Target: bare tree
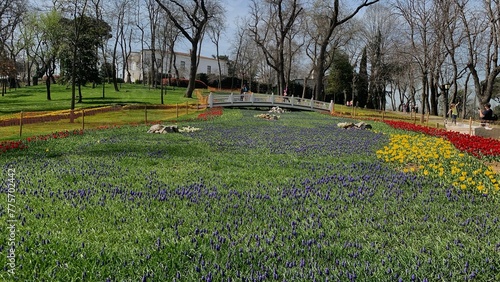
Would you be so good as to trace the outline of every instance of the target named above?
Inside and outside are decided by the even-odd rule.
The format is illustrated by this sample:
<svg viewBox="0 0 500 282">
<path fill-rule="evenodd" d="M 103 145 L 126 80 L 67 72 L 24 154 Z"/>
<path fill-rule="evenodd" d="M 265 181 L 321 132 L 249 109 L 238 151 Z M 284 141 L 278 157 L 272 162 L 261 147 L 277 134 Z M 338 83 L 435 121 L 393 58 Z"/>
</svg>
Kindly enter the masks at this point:
<svg viewBox="0 0 500 282">
<path fill-rule="evenodd" d="M 421 103 L 421 122 L 424 122 L 424 114 L 430 110 L 429 97 L 429 76 L 432 66 L 432 46 L 433 42 L 439 41 L 432 31 L 431 25 L 434 13 L 431 9 L 432 5 L 431 0 L 409 0 L 403 1 L 397 0 L 395 6 L 401 17 L 407 24 L 406 34 L 409 46 L 406 51 L 412 58 L 412 62 L 418 66 L 418 71 L 420 75 L 422 92 Z"/>
<path fill-rule="evenodd" d="M 203 37 L 208 23 L 215 15 L 218 10 L 219 3 L 216 1 L 194 0 L 189 2 L 181 0 L 155 0 L 162 9 L 164 10 L 171 21 L 191 44 L 190 57 L 191 62 L 190 69 L 189 81 L 185 96 L 191 98 L 195 87 L 195 83 L 198 61 L 198 52 L 199 44 Z M 184 16 L 187 20 L 185 25 L 179 18 Z M 173 12 L 176 7 L 180 13 L 180 14 Z"/>
<path fill-rule="evenodd" d="M 135 25 L 139 30 L 140 32 L 140 36 L 138 40 L 139 40 L 141 53 L 141 79 L 144 86 L 146 82 L 145 78 L 146 74 L 144 56 L 145 37 L 146 31 L 145 33 L 146 27 L 144 22 L 142 19 L 144 16 L 143 11 L 141 8 L 140 1 L 142 0 L 137 0 L 137 3 L 136 8 L 137 6 Z"/>
<path fill-rule="evenodd" d="M 161 90 L 160 93 L 160 103 L 164 105 L 164 73 L 167 68 L 166 64 L 166 60 L 169 56 L 167 55 L 173 56 L 169 52 L 170 35 L 171 29 L 169 25 L 170 21 L 166 21 L 161 25 L 157 26 L 158 31 L 156 32 L 157 36 L 156 35 L 157 41 L 157 45 L 159 48 L 159 59 L 157 64 L 159 67 L 160 79 L 159 77 Z"/>
<path fill-rule="evenodd" d="M 369 79 L 370 83 L 369 88 L 365 86 L 359 85 L 364 89 L 358 89 L 363 93 L 359 93 L 361 97 L 367 99 L 364 101 L 359 101 L 360 105 L 365 105 L 369 108 L 384 109 L 386 102 L 386 95 L 393 92 L 387 91 L 387 87 L 391 80 L 395 70 L 395 61 L 398 56 L 395 53 L 395 48 L 398 36 L 400 38 L 398 19 L 393 14 L 389 6 L 386 6 L 381 3 L 377 3 L 376 5 L 372 5 L 366 12 L 363 17 L 362 24 L 362 38 L 366 45 L 367 57 L 369 61 L 370 71 Z M 393 108 L 395 102 L 393 101 Z"/>
<path fill-rule="evenodd" d="M 474 4 L 471 0 L 456 1 L 465 30 L 465 38 L 467 46 L 468 61 L 467 66 L 474 82 L 475 94 L 480 104 L 486 104 L 491 100 L 493 92 L 493 88 L 496 78 L 500 72 L 500 65 L 498 60 L 500 47 L 500 5 L 499 1 L 482 0 L 483 10 L 473 10 Z M 479 64 L 483 64 L 482 68 Z"/>
<path fill-rule="evenodd" d="M 248 45 L 245 39 L 247 38 L 246 36 L 248 31 L 245 25 L 240 25 L 240 23 L 238 23 L 238 27 L 236 33 L 235 39 L 236 39 L 234 43 L 233 41 L 234 55 L 235 59 L 232 65 L 230 74 L 231 76 L 231 89 L 235 88 L 234 82 L 234 78 L 238 71 L 239 69 L 240 73 L 244 73 L 244 65 L 240 63 L 240 58 L 242 57 L 243 49 Z M 240 87 L 242 87 L 243 82 L 243 78 L 242 76 L 242 81 Z"/>
<path fill-rule="evenodd" d="M 462 111 L 462 117 L 465 117 L 467 102 L 467 100 L 458 96 L 458 80 L 462 78 L 466 72 L 466 67 L 460 66 L 459 61 L 461 58 L 458 53 L 460 47 L 464 41 L 464 29 L 462 24 L 461 26 L 460 15 L 457 5 L 454 5 L 452 1 L 437 1 L 436 5 L 440 15 L 440 19 L 437 20 L 437 30 L 442 34 L 440 37 L 443 41 L 442 45 L 445 49 L 447 54 L 445 60 L 441 76 L 443 85 L 449 84 L 451 92 L 451 97 L 449 97 L 449 91 L 443 91 L 444 112 L 446 113 L 449 106 L 449 101 L 454 102 L 461 101 Z"/>
<path fill-rule="evenodd" d="M 218 69 L 218 89 L 220 90 L 221 88 L 222 72 L 220 60 L 220 51 L 219 46 L 221 35 L 224 32 L 225 28 L 225 24 L 223 18 L 218 18 L 221 20 L 213 21 L 208 27 L 208 34 L 210 39 L 214 44 L 216 48 L 216 52 L 215 57 L 217 59 Z M 225 15 L 225 12 L 221 13 Z"/>
<path fill-rule="evenodd" d="M 130 14 L 130 10 L 131 0 L 117 0 L 112 3 L 113 7 L 110 11 L 109 18 L 114 20 L 114 34 L 113 38 L 114 40 L 112 48 L 111 65 L 112 72 L 111 76 L 113 81 L 114 91 L 119 92 L 118 82 L 117 77 L 117 69 L 118 59 L 120 55 L 118 52 L 118 47 L 120 46 L 122 56 L 124 52 L 123 42 L 127 39 L 124 38 L 126 37 L 125 33 L 128 26 L 127 15 Z M 122 65 L 126 65 L 125 60 Z"/>
<path fill-rule="evenodd" d="M 325 8 L 317 10 L 319 14 L 317 16 L 325 19 L 325 25 L 322 30 L 318 30 L 316 37 L 318 41 L 318 49 L 315 66 L 315 78 L 316 82 L 315 97 L 317 99 L 322 96 L 324 87 L 323 82 L 325 75 L 326 68 L 325 64 L 327 56 L 331 38 L 335 30 L 336 29 L 350 20 L 355 16 L 364 8 L 378 2 L 378 0 L 349 1 L 354 10 L 344 12 L 340 10 L 340 0 L 334 0 L 332 6 L 325 4 L 320 0 L 319 1 L 317 5 Z M 348 7 L 347 3 L 343 3 L 342 7 Z"/>
<path fill-rule="evenodd" d="M 251 21 L 249 30 L 253 37 L 256 44 L 260 47 L 264 54 L 267 64 L 276 71 L 278 83 L 278 93 L 282 93 L 286 84 L 285 71 L 285 46 L 287 38 L 291 38 L 290 34 L 298 16 L 304 9 L 297 0 L 288 0 L 266 1 L 252 0 L 251 13 Z"/>
<path fill-rule="evenodd" d="M 156 74 L 157 70 L 156 49 L 156 36 L 157 28 L 156 28 L 159 23 L 160 19 L 160 5 L 158 5 L 158 1 L 150 0 L 145 0 L 147 5 L 148 14 L 150 31 L 150 48 L 149 46 L 150 52 L 150 67 L 148 79 L 149 85 L 155 88 L 157 85 Z"/>
</svg>

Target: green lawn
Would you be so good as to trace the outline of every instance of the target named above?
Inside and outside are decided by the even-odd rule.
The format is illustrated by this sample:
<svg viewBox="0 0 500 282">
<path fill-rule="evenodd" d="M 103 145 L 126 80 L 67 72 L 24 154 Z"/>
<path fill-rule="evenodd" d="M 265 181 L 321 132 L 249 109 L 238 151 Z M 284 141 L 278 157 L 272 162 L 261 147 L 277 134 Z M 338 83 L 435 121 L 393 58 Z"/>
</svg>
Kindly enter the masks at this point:
<svg viewBox="0 0 500 282">
<path fill-rule="evenodd" d="M 148 125 L 141 125 L 91 131 L 61 139 L 31 142 L 26 150 L 5 152 L 0 159 L 4 183 L 15 183 L 15 189 L 2 193 L 0 220 L 16 219 L 13 230 L 4 228 L 0 237 L 0 264 L 4 266 L 0 276 L 3 281 L 323 281 L 500 281 L 500 220 L 498 195 L 483 196 L 475 189 L 451 187 L 450 180 L 420 172 L 404 173 L 405 164 L 387 163 L 377 157 L 377 151 L 387 147 L 390 134 L 409 134 L 372 121 L 373 130 L 340 129 L 336 123 L 352 120 L 310 112 L 292 112 L 281 114 L 279 120 L 267 120 L 256 117 L 258 111 L 225 109 L 223 116 L 207 121 L 179 121 L 179 127 L 190 126 L 201 129 L 192 133 L 147 134 Z M 12 210 L 5 208 L 9 195 L 13 195 Z M 7 253 L 15 253 L 15 262 L 9 266 Z M 463 161 L 469 163 L 479 161 L 467 156 Z M 445 166 L 450 166 L 450 159 L 439 160 Z M 413 134 L 413 139 L 423 138 L 421 134 Z M 452 155 L 458 158 L 460 154 L 453 150 Z"/>
<path fill-rule="evenodd" d="M 2 115 L 9 115 L 21 112 L 46 111 L 53 111 L 70 109 L 71 105 L 71 88 L 63 85 L 53 84 L 51 88 L 51 101 L 47 100 L 45 85 L 31 86 L 14 89 L 9 90 L 4 96 L 0 96 L 0 119 Z M 161 100 L 161 89 L 152 89 L 146 86 L 133 84 L 120 84 L 120 92 L 116 92 L 111 84 L 105 84 L 105 96 L 103 99 L 102 86 L 99 85 L 95 88 L 87 86 L 82 88 L 82 103 L 77 103 L 75 108 L 85 108 L 116 104 L 160 104 Z M 196 103 L 197 99 L 195 95 L 191 98 L 184 98 L 185 88 L 176 88 L 168 87 L 164 96 L 164 104 L 188 103 Z"/>
</svg>

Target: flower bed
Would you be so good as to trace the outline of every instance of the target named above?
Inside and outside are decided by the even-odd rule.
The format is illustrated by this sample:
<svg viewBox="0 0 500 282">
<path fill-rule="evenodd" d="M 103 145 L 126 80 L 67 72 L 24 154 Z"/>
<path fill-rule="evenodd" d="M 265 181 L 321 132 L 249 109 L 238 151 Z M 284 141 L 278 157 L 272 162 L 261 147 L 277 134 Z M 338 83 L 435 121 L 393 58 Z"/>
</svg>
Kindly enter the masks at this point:
<svg viewBox="0 0 500 282">
<path fill-rule="evenodd" d="M 380 123 L 374 124 L 374 130 L 346 130 L 335 125 L 345 120 L 314 113 L 299 112 L 283 115 L 281 121 L 270 124 L 254 118 L 256 111 L 230 110 L 221 120 L 191 122 L 201 131 L 160 136 L 144 133 L 144 127 L 126 126 L 109 130 L 96 130 L 72 139 L 49 139 L 44 142 L 35 142 L 21 154 L 2 156 L 16 181 L 16 257 L 16 278 L 20 281 L 388 281 L 498 281 L 500 243 L 498 197 L 485 196 L 476 189 L 456 189 L 443 179 L 475 178 L 477 183 L 486 177 L 484 171 L 475 173 L 480 168 L 446 164 L 463 157 L 470 157 L 465 161 L 480 162 L 476 158 L 459 152 L 448 141 L 415 133 L 406 134 Z M 396 162 L 410 161 L 416 165 L 394 169 L 394 165 L 381 160 L 386 157 Z M 385 146 L 394 153 L 378 158 L 376 152 Z M 8 239 L 0 239 L 0 249 L 9 251 Z M 422 153 L 422 146 L 429 146 L 433 149 Z M 407 150 L 415 153 L 399 155 Z"/>
<path fill-rule="evenodd" d="M 477 136 L 473 136 L 456 132 L 435 128 L 411 124 L 411 123 L 400 121 L 385 120 L 384 122 L 394 128 L 406 130 L 408 131 L 419 132 L 432 136 L 444 138 L 448 140 L 458 149 L 464 152 L 470 153 L 472 155 L 479 158 L 486 156 L 500 156 L 500 141 L 494 139 Z"/>
</svg>

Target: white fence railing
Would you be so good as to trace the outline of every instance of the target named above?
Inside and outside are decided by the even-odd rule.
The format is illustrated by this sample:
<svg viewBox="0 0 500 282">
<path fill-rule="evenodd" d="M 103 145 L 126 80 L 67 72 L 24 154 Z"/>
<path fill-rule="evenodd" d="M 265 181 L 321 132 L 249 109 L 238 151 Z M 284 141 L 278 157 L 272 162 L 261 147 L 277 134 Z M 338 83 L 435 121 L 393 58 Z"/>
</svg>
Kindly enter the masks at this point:
<svg viewBox="0 0 500 282">
<path fill-rule="evenodd" d="M 333 111 L 333 100 L 329 103 L 321 101 L 317 101 L 312 99 L 304 99 L 300 97 L 262 94 L 251 93 L 235 94 L 217 94 L 209 93 L 208 106 L 211 108 L 215 106 L 242 106 L 257 105 L 261 106 L 266 105 L 273 106 L 273 105 L 289 107 L 301 109 L 307 108 L 314 110 Z"/>
</svg>

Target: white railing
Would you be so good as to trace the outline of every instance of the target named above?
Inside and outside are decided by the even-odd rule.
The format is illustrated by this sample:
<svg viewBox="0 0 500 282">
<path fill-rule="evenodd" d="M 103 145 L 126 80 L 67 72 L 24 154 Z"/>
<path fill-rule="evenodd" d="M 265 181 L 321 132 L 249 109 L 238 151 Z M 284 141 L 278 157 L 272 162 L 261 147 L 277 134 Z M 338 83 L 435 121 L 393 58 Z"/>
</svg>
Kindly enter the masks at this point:
<svg viewBox="0 0 500 282">
<path fill-rule="evenodd" d="M 307 108 L 314 110 L 333 111 L 333 100 L 329 103 L 321 101 L 317 101 L 312 99 L 304 99 L 300 97 L 262 94 L 251 93 L 235 94 L 234 93 L 228 94 L 217 94 L 209 93 L 208 106 L 211 108 L 215 106 L 245 106 L 257 104 L 261 106 L 265 105 L 274 106 L 272 105 L 284 106 L 301 109 Z"/>
</svg>

